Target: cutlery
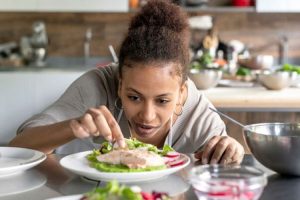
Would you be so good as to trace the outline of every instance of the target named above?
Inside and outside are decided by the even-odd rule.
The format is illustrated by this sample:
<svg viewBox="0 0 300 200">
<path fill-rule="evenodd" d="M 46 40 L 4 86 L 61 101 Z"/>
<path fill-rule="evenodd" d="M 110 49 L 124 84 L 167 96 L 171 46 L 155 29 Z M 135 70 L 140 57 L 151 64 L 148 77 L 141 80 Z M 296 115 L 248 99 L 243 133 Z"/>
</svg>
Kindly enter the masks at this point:
<svg viewBox="0 0 300 200">
<path fill-rule="evenodd" d="M 245 129 L 249 131 L 250 131 L 250 129 L 246 127 L 246 126 L 232 118 L 225 114 L 213 108 L 209 107 L 210 110 L 217 113 L 222 116 L 226 118 L 235 124 L 236 124 Z M 198 152 L 203 150 L 204 146 L 203 146 L 199 148 L 196 152 Z M 220 137 L 222 134 L 221 132 Z"/>
<path fill-rule="evenodd" d="M 217 113 L 222 116 L 226 118 L 235 124 L 240 126 L 241 127 L 246 130 L 250 131 L 252 131 L 243 124 L 234 119 L 223 113 L 217 110 L 210 107 L 209 106 L 210 111 L 211 109 L 212 111 Z"/>
<path fill-rule="evenodd" d="M 119 124 L 120 121 L 123 113 L 123 109 L 121 109 L 117 117 L 117 123 Z M 117 141 L 113 139 L 112 141 L 108 141 L 111 146 L 112 144 L 113 149 L 114 147 L 114 146 L 116 142 Z"/>
<path fill-rule="evenodd" d="M 112 56 L 114 63 L 118 63 L 118 58 L 112 45 L 109 45 L 109 50 Z"/>
</svg>

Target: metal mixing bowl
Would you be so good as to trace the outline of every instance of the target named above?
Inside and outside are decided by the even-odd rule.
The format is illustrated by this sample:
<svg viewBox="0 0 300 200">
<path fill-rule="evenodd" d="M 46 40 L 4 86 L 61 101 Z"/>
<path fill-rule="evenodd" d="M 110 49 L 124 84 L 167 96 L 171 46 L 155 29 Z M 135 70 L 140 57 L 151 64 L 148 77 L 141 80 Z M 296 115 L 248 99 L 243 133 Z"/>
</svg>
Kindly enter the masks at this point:
<svg viewBox="0 0 300 200">
<path fill-rule="evenodd" d="M 270 72 L 271 71 L 266 71 L 258 75 L 259 76 L 258 78 L 261 84 L 265 87 L 270 90 L 280 90 L 284 88 L 289 87 L 292 83 L 291 73 L 282 71 Z"/>
<path fill-rule="evenodd" d="M 202 89 L 203 90 L 211 88 L 216 86 L 221 78 L 222 78 L 222 72 L 221 70 L 211 69 L 205 69 L 201 70 L 195 69 L 191 69 L 189 72 L 189 76 L 192 81 L 194 81 L 195 84 L 198 89 Z"/>
<path fill-rule="evenodd" d="M 249 148 L 252 153 L 257 160 L 265 166 L 281 174 L 294 175 L 300 176 L 300 123 L 263 123 L 259 124 L 247 125 L 244 131 L 244 137 Z"/>
</svg>

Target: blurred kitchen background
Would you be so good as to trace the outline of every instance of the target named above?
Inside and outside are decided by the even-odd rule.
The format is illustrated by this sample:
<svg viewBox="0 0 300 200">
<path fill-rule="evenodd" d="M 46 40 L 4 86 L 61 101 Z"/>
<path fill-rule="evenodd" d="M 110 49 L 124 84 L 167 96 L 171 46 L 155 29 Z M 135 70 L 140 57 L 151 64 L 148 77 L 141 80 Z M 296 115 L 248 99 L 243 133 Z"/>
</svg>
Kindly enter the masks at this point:
<svg viewBox="0 0 300 200">
<path fill-rule="evenodd" d="M 8 127 L 0 129 L 0 143 L 4 144 L 12 138 L 17 126 L 26 118 L 43 109 L 57 98 L 73 80 L 89 69 L 101 66 L 113 61 L 112 54 L 107 46 L 112 45 L 117 53 L 119 46 L 127 30 L 130 18 L 134 15 L 141 5 L 145 4 L 147 0 L 84 0 L 73 2 L 65 0 L 0 0 L 0 89 L 2 93 L 0 100 L 1 111 L 0 118 L 1 127 Z M 237 65 L 237 54 L 249 58 L 255 56 L 266 56 L 265 68 L 287 64 L 300 65 L 300 3 L 296 0 L 177 0 L 173 2 L 184 7 L 190 16 L 192 29 L 191 54 L 193 59 L 197 59 L 207 51 L 213 54 L 214 58 L 224 60 L 216 63 L 226 63 L 229 71 Z M 233 112 L 229 113 L 246 124 L 264 121 L 294 121 L 300 118 L 297 113 L 283 112 L 270 113 L 263 111 L 258 114 L 253 113 Z M 214 37 L 221 46 L 213 50 Z M 8 121 L 12 121 L 9 126 L 1 126 Z M 212 41 L 205 43 L 207 35 Z M 241 131 L 233 127 L 233 131 Z M 242 140 L 240 135 L 236 136 Z M 24 105 L 28 105 L 26 109 Z"/>
<path fill-rule="evenodd" d="M 82 4 L 90 5 L 86 8 L 83 5 L 82 10 L 65 5 L 61 5 L 64 1 L 53 2 L 52 8 L 43 7 L 39 9 L 29 8 L 29 5 L 22 7 L 25 4 L 29 4 L 34 1 L 21 1 L 20 5 L 11 4 L 9 8 L 3 7 L 4 3 L 1 3 L 0 24 L 0 49 L 2 57 L 9 53 L 4 52 L 5 47 L 10 48 L 16 52 L 15 45 L 16 47 L 26 48 L 26 44 L 22 44 L 22 37 L 24 42 L 24 36 L 31 37 L 35 37 L 38 27 L 32 28 L 38 22 L 43 23 L 48 41 L 41 41 L 40 46 L 45 46 L 47 57 L 82 57 L 86 56 L 95 57 L 110 57 L 110 53 L 108 49 L 108 45 L 113 45 L 117 51 L 119 45 L 127 29 L 130 17 L 134 14 L 138 6 L 144 3 L 146 0 L 129 0 L 106 1 L 113 5 L 107 10 L 95 7 L 92 3 L 97 1 L 82 1 Z M 176 1 L 185 6 L 190 16 L 195 16 L 208 15 L 212 17 L 220 40 L 225 43 L 234 40 L 240 41 L 256 54 L 272 55 L 278 61 L 280 54 L 280 44 L 284 36 L 288 41 L 288 49 L 286 53 L 291 63 L 299 63 L 300 59 L 299 41 L 300 29 L 300 25 L 299 21 L 300 13 L 295 12 L 291 13 L 287 10 L 277 12 L 275 7 L 272 11 L 256 11 L 255 2 L 248 0 L 185 0 L 183 1 Z M 12 60 L 12 64 L 18 65 L 17 56 L 15 63 Z M 1 66 L 8 64 L 2 59 L 5 64 L 0 64 Z M 83 47 L 87 42 L 89 47 Z M 26 58 L 26 52 L 22 55 Z M 129 7 L 130 2 L 133 9 Z M 194 43 L 193 46 L 198 45 Z"/>
</svg>

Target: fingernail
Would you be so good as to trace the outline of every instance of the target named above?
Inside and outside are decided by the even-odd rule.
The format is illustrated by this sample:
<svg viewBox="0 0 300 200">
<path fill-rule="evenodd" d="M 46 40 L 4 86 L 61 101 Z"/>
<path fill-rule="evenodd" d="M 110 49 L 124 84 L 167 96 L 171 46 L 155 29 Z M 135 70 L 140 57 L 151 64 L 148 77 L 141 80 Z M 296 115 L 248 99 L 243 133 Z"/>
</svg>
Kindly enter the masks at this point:
<svg viewBox="0 0 300 200">
<path fill-rule="evenodd" d="M 208 162 L 206 158 L 203 158 L 202 161 L 203 164 L 207 164 Z"/>
<path fill-rule="evenodd" d="M 210 163 L 213 164 L 217 164 L 217 160 L 216 159 L 212 159 Z"/>
<path fill-rule="evenodd" d="M 224 158 L 221 162 L 221 164 L 227 164 L 227 160 L 225 159 Z"/>
<path fill-rule="evenodd" d="M 118 143 L 122 149 L 123 148 L 126 146 L 124 139 L 120 140 L 118 140 Z"/>
<path fill-rule="evenodd" d="M 106 138 L 108 141 L 112 141 L 112 137 L 111 136 L 107 136 Z"/>
</svg>

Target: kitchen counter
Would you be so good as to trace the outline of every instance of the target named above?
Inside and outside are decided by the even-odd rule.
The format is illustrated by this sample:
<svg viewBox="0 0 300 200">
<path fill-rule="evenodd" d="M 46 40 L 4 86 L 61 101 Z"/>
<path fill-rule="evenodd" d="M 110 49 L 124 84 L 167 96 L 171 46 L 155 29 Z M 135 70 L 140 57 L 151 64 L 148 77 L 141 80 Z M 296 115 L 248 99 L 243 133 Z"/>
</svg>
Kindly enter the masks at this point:
<svg viewBox="0 0 300 200">
<path fill-rule="evenodd" d="M 81 177 L 64 169 L 59 163 L 59 160 L 64 156 L 60 155 L 52 154 L 47 156 L 46 160 L 38 166 L 24 172 L 10 176 L 5 176 L 0 178 L 0 185 L 5 188 L 0 195 L 2 200 L 28 199 L 33 200 L 47 199 L 50 198 L 75 199 L 72 195 L 85 193 L 98 186 L 103 187 L 106 183 L 102 181 L 95 181 Z M 292 200 L 300 199 L 299 198 L 300 193 L 299 188 L 300 181 L 299 177 L 287 177 L 281 176 L 259 164 L 251 155 L 245 155 L 242 165 L 254 166 L 264 171 L 268 179 L 268 183 L 259 199 L 262 200 L 274 200 L 272 199 L 283 200 L 287 199 Z M 179 172 L 164 178 L 147 182 L 139 182 L 126 185 L 137 185 L 141 187 L 143 191 L 149 192 L 155 190 L 169 193 L 174 200 L 195 200 L 197 199 L 193 190 L 188 183 L 187 174 L 193 166 L 197 166 L 199 164 L 193 160 L 192 160 L 191 164 L 187 167 Z"/>
<path fill-rule="evenodd" d="M 36 66 L 32 65 L 24 66 L 0 66 L 0 72 L 14 71 L 19 72 L 34 72 L 39 71 L 37 72 L 52 71 L 87 71 L 97 67 L 103 66 L 108 64 L 112 62 L 111 58 L 105 57 L 90 57 L 86 59 L 87 58 L 81 57 L 48 57 L 45 62 L 45 66 Z"/>
<path fill-rule="evenodd" d="M 207 90 L 203 90 L 203 92 L 214 105 L 218 108 L 225 111 L 261 111 L 276 112 L 280 111 L 287 112 L 295 112 L 300 111 L 300 88 L 288 88 L 281 90 L 277 91 L 273 90 L 268 90 L 263 87 L 234 88 L 232 87 L 217 87 Z"/>
</svg>

